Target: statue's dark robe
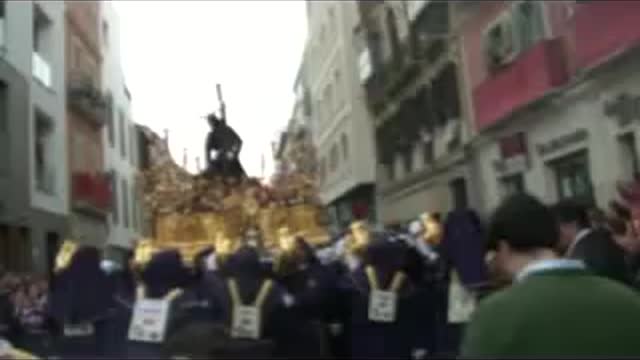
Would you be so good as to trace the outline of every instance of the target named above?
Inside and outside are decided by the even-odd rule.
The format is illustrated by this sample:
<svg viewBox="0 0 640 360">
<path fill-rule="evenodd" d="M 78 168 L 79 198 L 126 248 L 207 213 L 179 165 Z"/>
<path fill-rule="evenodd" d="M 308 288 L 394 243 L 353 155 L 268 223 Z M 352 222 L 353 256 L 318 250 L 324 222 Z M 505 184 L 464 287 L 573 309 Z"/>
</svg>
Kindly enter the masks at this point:
<svg viewBox="0 0 640 360">
<path fill-rule="evenodd" d="M 216 128 L 208 133 L 205 146 L 207 165 L 207 173 L 212 174 L 226 176 L 245 177 L 245 172 L 238 158 L 242 145 L 242 141 L 238 134 L 230 127 L 224 123 L 220 123 Z M 211 158 L 211 150 L 216 150 L 219 154 L 215 160 Z M 230 159 L 226 156 L 230 150 L 235 154 L 234 158 Z"/>
</svg>

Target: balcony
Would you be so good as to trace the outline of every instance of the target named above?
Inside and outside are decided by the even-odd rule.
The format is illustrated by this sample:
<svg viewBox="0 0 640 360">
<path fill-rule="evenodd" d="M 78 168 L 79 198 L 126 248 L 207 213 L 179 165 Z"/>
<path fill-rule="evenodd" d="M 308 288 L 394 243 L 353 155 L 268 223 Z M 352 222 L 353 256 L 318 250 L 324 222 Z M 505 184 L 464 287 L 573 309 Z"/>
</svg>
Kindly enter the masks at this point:
<svg viewBox="0 0 640 360">
<path fill-rule="evenodd" d="M 587 2 L 576 5 L 574 16 L 575 46 L 575 60 L 577 68 L 591 68 L 601 64 L 614 55 L 640 44 L 640 5 L 639 1 L 624 1 L 610 0 L 608 1 L 595 1 Z"/>
<path fill-rule="evenodd" d="M 90 77 L 76 74 L 72 74 L 68 81 L 68 93 L 67 97 L 68 105 L 76 111 L 82 114 L 96 125 L 100 127 L 106 123 L 107 111 L 106 101 L 94 84 Z"/>
<path fill-rule="evenodd" d="M 72 202 L 74 209 L 88 212 L 100 216 L 104 216 L 110 211 L 112 195 L 109 180 L 107 176 L 103 174 L 99 175 L 94 175 L 82 172 L 72 174 Z"/>
<path fill-rule="evenodd" d="M 490 76 L 473 90 L 473 100 L 475 109 L 476 127 L 480 130 L 497 123 L 516 110 L 532 102 L 541 98 L 555 88 L 566 84 L 569 78 L 564 47 L 559 39 L 543 40 L 520 55 L 512 62 L 495 74 Z"/>
<path fill-rule="evenodd" d="M 365 82 L 365 90 L 369 105 L 375 114 L 379 113 L 388 104 L 390 100 L 394 98 L 414 79 L 419 69 L 418 63 L 412 61 L 411 54 L 411 49 L 409 44 L 403 44 L 398 60 L 389 59 L 384 63 L 374 69 Z"/>
<path fill-rule="evenodd" d="M 41 55 L 36 52 L 32 53 L 32 73 L 33 77 L 37 80 L 44 86 L 48 88 L 52 87 L 52 74 L 50 65 Z"/>
</svg>

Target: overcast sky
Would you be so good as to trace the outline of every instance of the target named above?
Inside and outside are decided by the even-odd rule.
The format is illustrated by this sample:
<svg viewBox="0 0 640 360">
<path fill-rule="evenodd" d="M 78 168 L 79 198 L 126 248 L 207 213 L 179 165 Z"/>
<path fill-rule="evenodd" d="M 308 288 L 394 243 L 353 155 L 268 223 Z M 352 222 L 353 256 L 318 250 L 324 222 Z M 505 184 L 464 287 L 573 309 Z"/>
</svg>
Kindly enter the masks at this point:
<svg viewBox="0 0 640 360">
<path fill-rule="evenodd" d="M 293 105 L 293 82 L 301 60 L 306 34 L 305 1 L 113 1 L 120 18 L 122 60 L 126 79 L 133 101 L 133 114 L 135 121 L 149 126 L 160 133 L 167 127 L 170 131 L 170 146 L 175 159 L 181 164 L 183 148 L 188 148 L 190 170 L 195 168 L 195 156 L 204 157 L 204 141 L 208 127 L 205 120 L 199 117 L 219 108 L 216 98 L 215 83 L 221 83 L 229 122 L 245 141 L 240 159 L 249 175 L 259 176 L 261 172 L 261 155 L 266 156 L 267 174 L 273 170 L 271 143 L 290 118 Z"/>
</svg>

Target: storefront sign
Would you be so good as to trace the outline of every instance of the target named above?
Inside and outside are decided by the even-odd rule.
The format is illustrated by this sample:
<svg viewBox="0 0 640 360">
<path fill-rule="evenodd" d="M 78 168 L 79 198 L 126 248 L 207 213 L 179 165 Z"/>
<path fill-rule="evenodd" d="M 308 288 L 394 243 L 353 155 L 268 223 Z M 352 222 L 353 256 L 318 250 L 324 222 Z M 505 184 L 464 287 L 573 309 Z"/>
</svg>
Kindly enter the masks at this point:
<svg viewBox="0 0 640 360">
<path fill-rule="evenodd" d="M 585 141 L 588 137 L 589 133 L 586 129 L 578 129 L 573 132 L 553 139 L 546 143 L 542 143 L 537 145 L 537 149 L 540 155 L 545 156 L 561 150 L 575 144 Z"/>
<path fill-rule="evenodd" d="M 528 169 L 529 165 L 528 157 L 525 155 L 520 155 L 512 157 L 505 159 L 497 159 L 493 161 L 494 170 L 502 175 L 523 172 Z"/>
<path fill-rule="evenodd" d="M 623 127 L 635 120 L 640 120 L 640 96 L 634 96 L 626 93 L 622 93 L 612 100 L 605 103 L 604 108 L 604 114 L 609 117 L 616 119 L 619 126 Z"/>
</svg>

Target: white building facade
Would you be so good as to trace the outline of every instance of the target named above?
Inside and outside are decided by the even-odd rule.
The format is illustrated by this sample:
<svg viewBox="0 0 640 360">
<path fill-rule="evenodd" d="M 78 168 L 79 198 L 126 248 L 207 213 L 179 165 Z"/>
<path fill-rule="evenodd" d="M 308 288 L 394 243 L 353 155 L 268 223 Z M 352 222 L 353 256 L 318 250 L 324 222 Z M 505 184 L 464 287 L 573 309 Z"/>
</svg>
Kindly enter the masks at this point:
<svg viewBox="0 0 640 360">
<path fill-rule="evenodd" d="M 354 36 L 354 28 L 358 22 L 357 2 L 353 1 L 307 1 L 309 34 L 304 59 L 305 68 L 304 75 L 311 100 L 311 128 L 317 153 L 319 168 L 320 197 L 329 208 L 333 224 L 338 227 L 343 227 L 356 218 L 367 217 L 375 220 L 375 200 L 374 190 L 376 161 L 375 157 L 373 127 L 365 102 L 364 94 L 359 82 L 357 55 L 353 46 Z"/>
<path fill-rule="evenodd" d="M 103 2 L 101 32 L 103 52 L 103 91 L 107 97 L 107 103 L 110 108 L 107 125 L 104 130 L 105 158 L 105 169 L 111 173 L 113 200 L 112 212 L 110 219 L 108 242 L 109 249 L 113 251 L 113 256 L 118 257 L 127 249 L 131 249 L 134 243 L 139 238 L 142 231 L 141 210 L 141 205 L 137 198 L 135 189 L 139 151 L 137 144 L 137 133 L 131 110 L 132 102 L 131 95 L 126 85 L 122 66 L 119 40 L 120 36 L 120 31 L 117 13 L 110 2 Z"/>
<path fill-rule="evenodd" d="M 66 97 L 64 38 L 64 3 L 45 1 L 1 1 L 0 6 L 0 245 L 0 263 L 13 270 L 46 272 L 51 270 L 55 253 L 60 242 L 67 235 L 69 206 L 68 196 L 65 113 Z"/>
</svg>

